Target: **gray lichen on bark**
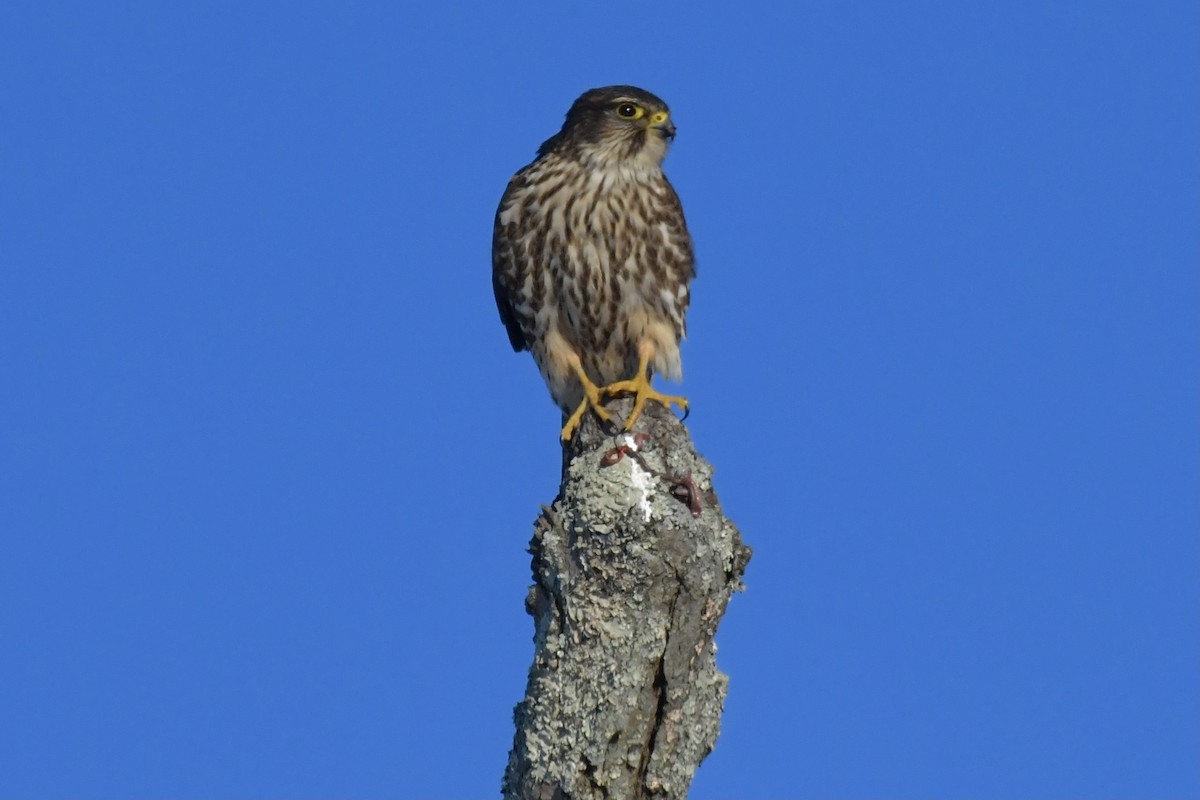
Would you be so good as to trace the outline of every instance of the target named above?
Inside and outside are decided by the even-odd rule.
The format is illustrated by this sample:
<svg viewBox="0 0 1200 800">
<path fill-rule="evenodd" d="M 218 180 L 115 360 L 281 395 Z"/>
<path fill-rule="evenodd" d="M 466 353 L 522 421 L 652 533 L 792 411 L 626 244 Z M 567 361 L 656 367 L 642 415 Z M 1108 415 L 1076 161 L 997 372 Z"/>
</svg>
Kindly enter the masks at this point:
<svg viewBox="0 0 1200 800">
<path fill-rule="evenodd" d="M 720 508 L 712 486 L 712 467 L 698 455 L 681 421 L 652 403 L 632 433 L 611 433 L 589 418 L 564 452 L 563 478 L 558 498 L 537 520 L 531 545 L 534 579 L 526 605 L 535 622 L 535 652 L 525 696 L 514 712 L 517 729 L 504 780 L 504 796 L 510 800 L 685 798 L 696 767 L 715 745 L 729 679 L 716 668 L 714 635 L 733 591 L 738 590 L 751 552 Z M 631 400 L 612 403 L 611 410 L 628 414 Z"/>
</svg>

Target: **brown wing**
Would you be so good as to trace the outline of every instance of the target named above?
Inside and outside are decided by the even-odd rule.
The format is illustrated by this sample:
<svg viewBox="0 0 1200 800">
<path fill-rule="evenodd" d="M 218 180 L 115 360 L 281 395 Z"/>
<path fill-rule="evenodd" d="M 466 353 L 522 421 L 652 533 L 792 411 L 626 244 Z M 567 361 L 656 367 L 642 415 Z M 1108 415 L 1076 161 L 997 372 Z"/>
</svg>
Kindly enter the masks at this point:
<svg viewBox="0 0 1200 800">
<path fill-rule="evenodd" d="M 666 206 L 658 222 L 666 224 L 670 237 L 674 258 L 666 260 L 667 280 L 679 293 L 674 301 L 675 311 L 677 315 L 677 337 L 682 338 L 686 336 L 686 313 L 690 304 L 690 292 L 689 285 L 696 275 L 696 269 L 693 244 L 687 226 L 681 202 L 672 184 L 663 176 L 663 182 L 666 188 Z"/>
<path fill-rule="evenodd" d="M 511 344 L 516 353 L 529 348 L 530 344 L 514 308 L 512 294 L 524 281 L 524 271 L 521 262 L 514 250 L 513 244 L 508 234 L 500 225 L 500 213 L 510 196 L 507 190 L 498 209 L 494 223 L 492 257 L 493 265 L 493 289 L 500 318 L 506 329 Z"/>
</svg>

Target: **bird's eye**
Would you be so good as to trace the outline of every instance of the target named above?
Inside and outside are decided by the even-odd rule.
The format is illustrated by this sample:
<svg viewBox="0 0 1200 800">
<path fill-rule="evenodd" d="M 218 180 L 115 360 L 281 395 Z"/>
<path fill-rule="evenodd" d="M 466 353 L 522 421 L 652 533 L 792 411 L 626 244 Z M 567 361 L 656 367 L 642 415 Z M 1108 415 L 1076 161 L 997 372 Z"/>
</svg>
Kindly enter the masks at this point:
<svg viewBox="0 0 1200 800">
<path fill-rule="evenodd" d="M 644 115 L 644 110 L 639 106 L 633 103 L 623 102 L 617 106 L 616 113 L 621 117 L 627 119 L 637 119 Z"/>
</svg>

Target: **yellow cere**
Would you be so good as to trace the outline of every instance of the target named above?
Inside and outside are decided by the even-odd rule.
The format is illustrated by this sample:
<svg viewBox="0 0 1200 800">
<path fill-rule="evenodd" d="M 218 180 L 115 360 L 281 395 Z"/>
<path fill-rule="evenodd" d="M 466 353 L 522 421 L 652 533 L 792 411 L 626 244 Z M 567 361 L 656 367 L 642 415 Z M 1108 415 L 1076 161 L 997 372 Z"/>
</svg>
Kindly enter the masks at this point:
<svg viewBox="0 0 1200 800">
<path fill-rule="evenodd" d="M 657 111 L 650 117 L 651 124 L 657 125 L 661 124 L 667 120 L 669 116 L 668 112 L 664 111 Z"/>
</svg>

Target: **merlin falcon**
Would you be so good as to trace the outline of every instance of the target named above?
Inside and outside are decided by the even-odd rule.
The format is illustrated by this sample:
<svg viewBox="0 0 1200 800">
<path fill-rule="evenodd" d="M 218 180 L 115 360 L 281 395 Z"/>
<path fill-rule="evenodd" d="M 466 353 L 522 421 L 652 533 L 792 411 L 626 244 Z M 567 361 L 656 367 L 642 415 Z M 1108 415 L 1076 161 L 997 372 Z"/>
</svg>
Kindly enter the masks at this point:
<svg viewBox="0 0 1200 800">
<path fill-rule="evenodd" d="M 605 422 L 612 420 L 604 402 L 616 396 L 632 394 L 636 401 L 623 426 L 630 431 L 649 400 L 687 410 L 687 400 L 655 391 L 650 381 L 655 372 L 677 382 L 682 376 L 680 342 L 684 337 L 690 282 L 695 274 L 693 247 L 679 198 L 660 167 L 676 131 L 666 104 L 653 94 L 632 86 L 610 86 L 587 91 L 574 102 L 560 131 L 542 144 L 535 160 L 511 178 L 496 214 L 493 239 L 493 286 L 500 316 L 515 351 L 530 350 L 556 404 L 563 410 L 562 440 L 569 442 L 589 408 Z"/>
</svg>

